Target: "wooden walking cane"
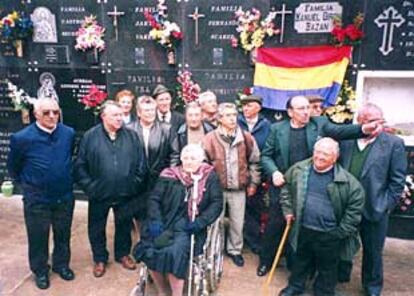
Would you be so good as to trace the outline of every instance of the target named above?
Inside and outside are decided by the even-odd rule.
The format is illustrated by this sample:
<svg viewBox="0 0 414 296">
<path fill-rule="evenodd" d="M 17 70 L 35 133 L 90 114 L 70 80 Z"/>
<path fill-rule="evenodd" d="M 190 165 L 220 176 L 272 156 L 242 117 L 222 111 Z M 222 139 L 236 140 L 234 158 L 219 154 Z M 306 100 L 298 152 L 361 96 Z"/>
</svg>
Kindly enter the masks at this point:
<svg viewBox="0 0 414 296">
<path fill-rule="evenodd" d="M 269 286 L 273 277 L 273 275 L 278 264 L 286 242 L 288 235 L 289 232 L 293 222 L 292 220 L 289 220 L 284 230 L 284 232 L 280 243 L 278 247 L 276 255 L 274 260 L 269 274 L 263 286 L 263 295 L 268 296 L 269 294 Z"/>
</svg>

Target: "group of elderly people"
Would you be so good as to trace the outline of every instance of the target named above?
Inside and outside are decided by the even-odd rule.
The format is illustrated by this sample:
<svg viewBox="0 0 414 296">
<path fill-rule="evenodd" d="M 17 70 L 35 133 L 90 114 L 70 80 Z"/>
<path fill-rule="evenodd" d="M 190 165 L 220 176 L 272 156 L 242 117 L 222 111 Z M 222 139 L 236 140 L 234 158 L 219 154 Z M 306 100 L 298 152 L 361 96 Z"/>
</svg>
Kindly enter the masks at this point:
<svg viewBox="0 0 414 296">
<path fill-rule="evenodd" d="M 101 122 L 84 134 L 72 169 L 73 129 L 59 122 L 60 109 L 56 101 L 49 99 L 37 99 L 34 110 L 36 122 L 12 135 L 8 163 L 10 175 L 23 189 L 24 213 L 28 236 L 30 267 L 35 276 L 36 285 L 41 289 L 49 288 L 48 242 L 50 226 L 54 235 L 52 270 L 65 280 L 73 280 L 76 276 L 70 268 L 70 233 L 74 204 L 72 192 L 72 181 L 76 182 L 88 197 L 88 233 L 94 262 L 93 273 L 96 278 L 105 275 L 109 255 L 106 244 L 106 224 L 109 211 L 113 209 L 115 224 L 114 257 L 125 269 L 136 270 L 135 260 L 147 264 L 159 295 L 182 295 L 190 257 L 190 235 L 196 236 L 195 253 L 200 253 L 205 239 L 207 226 L 228 214 L 226 253 L 238 267 L 245 265 L 242 253 L 244 241 L 259 257 L 258 276 L 264 276 L 269 270 L 286 223 L 293 225 L 286 251 L 287 264 L 291 272 L 288 285 L 279 295 L 300 295 L 314 274 L 313 288 L 315 295 L 334 295 L 337 281 L 348 281 L 353 259 L 358 247 L 358 231 L 362 237 L 363 253 L 362 282 L 365 295 L 380 295 L 382 287 L 382 255 L 389 212 L 398 201 L 404 184 L 406 165 L 403 142 L 398 138 L 382 132 L 383 120 L 382 111 L 373 104 L 364 105 L 358 115 L 358 125 L 336 125 L 320 115 L 322 99 L 296 96 L 287 102 L 288 119 L 272 124 L 261 114 L 261 98 L 253 95 L 242 98 L 242 113 L 238 114 L 234 103 L 217 103 L 217 97 L 210 91 L 202 93 L 197 102 L 187 104 L 184 116 L 171 109 L 172 92 L 163 85 L 157 85 L 151 95 L 137 97 L 129 90 L 118 91 L 114 101 L 107 101 L 101 108 Z M 264 195 L 269 186 L 269 220 L 264 230 L 261 224 L 264 208 Z M 140 239 L 133 251 L 134 260 L 130 256 L 132 245 L 131 232 L 134 225 L 140 225 Z M 310 99 L 318 103 L 312 117 Z"/>
</svg>

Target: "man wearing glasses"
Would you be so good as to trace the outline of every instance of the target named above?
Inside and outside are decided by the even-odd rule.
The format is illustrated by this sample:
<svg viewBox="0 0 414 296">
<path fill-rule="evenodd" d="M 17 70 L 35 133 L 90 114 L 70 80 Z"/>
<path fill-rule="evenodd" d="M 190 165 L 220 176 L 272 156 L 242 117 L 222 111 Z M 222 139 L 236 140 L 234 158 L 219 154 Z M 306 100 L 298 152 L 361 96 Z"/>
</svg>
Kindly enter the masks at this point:
<svg viewBox="0 0 414 296">
<path fill-rule="evenodd" d="M 46 290 L 49 286 L 49 267 L 48 263 L 49 251 L 49 229 L 52 228 L 54 244 L 52 259 L 52 270 L 65 280 L 69 281 L 75 278 L 74 272 L 69 268 L 70 254 L 70 240 L 71 228 L 74 206 L 74 201 L 72 193 L 72 151 L 74 140 L 74 130 L 58 122 L 60 114 L 59 106 L 55 100 L 47 98 L 41 98 L 35 102 L 34 111 L 36 122 L 11 136 L 10 149 L 8 160 L 8 168 L 10 176 L 20 185 L 23 191 L 24 215 L 28 238 L 30 270 L 35 274 L 35 282 L 38 288 Z"/>
</svg>

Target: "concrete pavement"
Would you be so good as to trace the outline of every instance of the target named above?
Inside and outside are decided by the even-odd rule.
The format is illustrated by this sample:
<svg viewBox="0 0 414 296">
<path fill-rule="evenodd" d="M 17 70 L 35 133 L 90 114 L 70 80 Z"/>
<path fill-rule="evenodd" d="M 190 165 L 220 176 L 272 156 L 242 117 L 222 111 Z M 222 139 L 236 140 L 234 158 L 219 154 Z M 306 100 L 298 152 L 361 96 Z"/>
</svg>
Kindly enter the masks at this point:
<svg viewBox="0 0 414 296">
<path fill-rule="evenodd" d="M 87 236 L 87 202 L 77 201 L 75 211 L 72 229 L 72 257 L 71 266 L 76 274 L 76 279 L 71 282 L 65 282 L 55 274 L 51 273 L 51 287 L 44 291 L 37 289 L 28 266 L 26 232 L 24 225 L 21 197 L 17 196 L 6 198 L 0 195 L 0 296 L 6 295 L 21 296 L 108 296 L 118 295 L 127 296 L 136 283 L 137 277 L 137 271 L 128 271 L 124 269 L 111 257 L 107 272 L 103 278 L 96 279 L 92 274 L 92 262 L 89 242 Z M 387 239 L 384 257 L 385 269 L 385 287 L 383 295 L 396 296 L 405 296 L 414 295 L 414 283 L 411 278 L 414 268 L 414 241 Z M 256 276 L 257 257 L 246 250 L 245 254 L 246 264 L 244 268 L 235 267 L 228 258 L 225 259 L 224 274 L 217 295 L 222 296 L 257 296 L 262 295 L 261 288 L 265 279 Z M 338 285 L 339 295 L 360 295 L 360 255 L 356 260 L 351 283 Z M 278 268 L 270 289 L 270 295 L 274 295 L 286 285 L 287 273 L 285 268 Z M 113 223 L 111 215 L 107 229 L 109 250 L 113 255 Z"/>
</svg>

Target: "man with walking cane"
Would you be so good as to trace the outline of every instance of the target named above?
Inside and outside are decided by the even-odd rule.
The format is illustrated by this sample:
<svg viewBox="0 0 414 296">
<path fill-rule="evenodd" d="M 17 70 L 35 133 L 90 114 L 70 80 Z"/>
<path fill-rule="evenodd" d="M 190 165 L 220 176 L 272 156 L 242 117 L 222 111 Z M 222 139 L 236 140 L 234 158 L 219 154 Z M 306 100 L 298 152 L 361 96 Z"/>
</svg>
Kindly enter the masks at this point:
<svg viewBox="0 0 414 296">
<path fill-rule="evenodd" d="M 343 259 L 354 254 L 352 248 L 358 226 L 361 220 L 364 203 L 364 191 L 359 182 L 348 172 L 336 163 L 339 155 L 339 144 L 331 138 L 322 138 L 315 144 L 312 158 L 299 162 L 291 167 L 285 174 L 286 183 L 281 192 L 280 201 L 285 218 L 288 224 L 294 221 L 289 238 L 289 242 L 295 254 L 288 286 L 280 292 L 279 296 L 290 296 L 303 294 L 311 266 L 316 265 L 317 276 L 313 286 L 315 296 L 335 296 L 335 287 L 337 280 L 337 271 L 339 259 Z"/>
</svg>

